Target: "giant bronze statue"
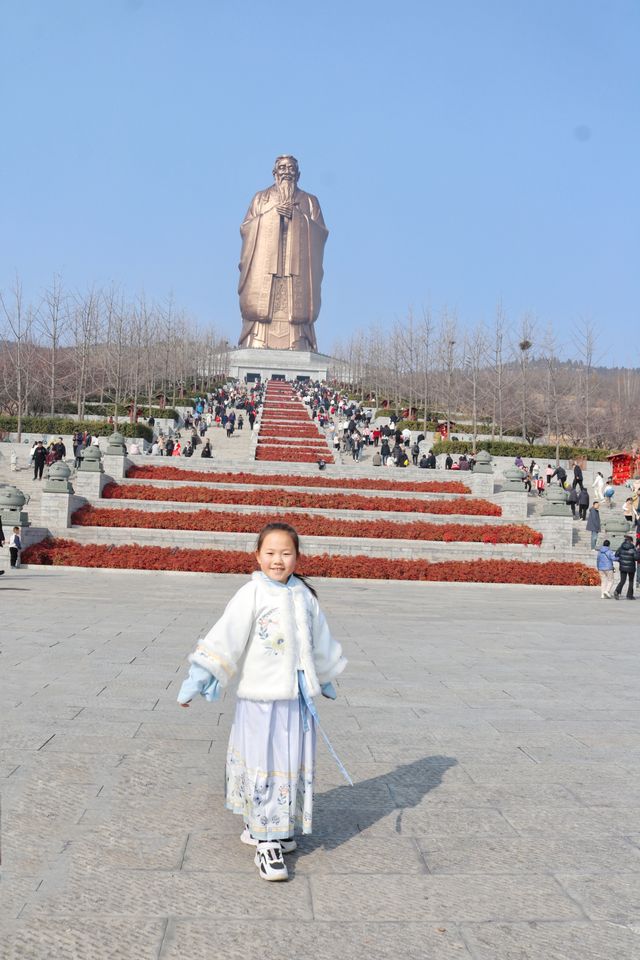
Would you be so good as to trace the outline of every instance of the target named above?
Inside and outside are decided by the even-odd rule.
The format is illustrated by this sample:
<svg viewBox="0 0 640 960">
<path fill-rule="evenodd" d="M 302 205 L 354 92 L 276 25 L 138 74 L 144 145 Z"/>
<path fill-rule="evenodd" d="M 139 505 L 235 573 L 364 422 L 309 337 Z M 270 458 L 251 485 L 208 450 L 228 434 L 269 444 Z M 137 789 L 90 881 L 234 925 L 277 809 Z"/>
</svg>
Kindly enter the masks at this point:
<svg viewBox="0 0 640 960">
<path fill-rule="evenodd" d="M 325 242 L 328 234 L 317 198 L 297 188 L 300 173 L 297 160 L 291 156 L 280 156 L 275 160 L 273 185 L 255 195 L 240 229 L 242 240 L 239 289 L 240 307 L 243 323 L 239 347 L 303 350 L 317 350 L 314 324 L 320 311 L 320 290 L 323 273 L 322 261 Z"/>
</svg>

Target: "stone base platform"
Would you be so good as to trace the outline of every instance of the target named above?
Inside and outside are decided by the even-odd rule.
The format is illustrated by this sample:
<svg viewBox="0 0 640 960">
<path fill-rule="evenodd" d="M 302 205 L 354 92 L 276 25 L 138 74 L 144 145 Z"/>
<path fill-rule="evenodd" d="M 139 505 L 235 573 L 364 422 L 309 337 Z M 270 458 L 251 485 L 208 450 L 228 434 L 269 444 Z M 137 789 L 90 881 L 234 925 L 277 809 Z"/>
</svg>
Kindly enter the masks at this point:
<svg viewBox="0 0 640 960">
<path fill-rule="evenodd" d="M 249 348 L 239 348 L 229 353 L 229 376 L 244 380 L 247 375 L 258 374 L 263 381 L 269 380 L 274 376 L 282 376 L 289 380 L 294 380 L 300 377 L 307 377 L 313 380 L 326 380 L 328 369 L 333 361 L 330 356 L 310 351 L 303 351 Z"/>
</svg>

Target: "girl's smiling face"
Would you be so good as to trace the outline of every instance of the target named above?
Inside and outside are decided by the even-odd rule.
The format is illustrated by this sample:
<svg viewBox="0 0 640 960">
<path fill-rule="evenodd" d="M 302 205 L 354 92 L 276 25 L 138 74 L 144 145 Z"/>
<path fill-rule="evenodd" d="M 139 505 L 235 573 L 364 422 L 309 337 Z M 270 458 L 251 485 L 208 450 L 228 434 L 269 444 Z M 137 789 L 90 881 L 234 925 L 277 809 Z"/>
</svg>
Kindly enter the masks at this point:
<svg viewBox="0 0 640 960">
<path fill-rule="evenodd" d="M 267 577 L 284 584 L 294 572 L 297 560 L 297 555 L 295 545 L 290 535 L 283 531 L 270 531 L 265 537 L 259 550 L 255 554 L 261 570 Z"/>
</svg>

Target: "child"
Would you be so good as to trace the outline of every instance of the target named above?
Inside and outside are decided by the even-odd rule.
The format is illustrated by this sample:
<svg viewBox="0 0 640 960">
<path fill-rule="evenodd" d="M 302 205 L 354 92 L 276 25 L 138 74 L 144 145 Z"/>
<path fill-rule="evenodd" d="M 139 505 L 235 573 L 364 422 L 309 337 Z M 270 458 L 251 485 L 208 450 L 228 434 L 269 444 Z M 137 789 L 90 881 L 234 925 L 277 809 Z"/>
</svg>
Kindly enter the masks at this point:
<svg viewBox="0 0 640 960">
<path fill-rule="evenodd" d="M 226 807 L 245 818 L 241 842 L 257 846 L 255 861 L 261 879 L 279 881 L 289 878 L 283 855 L 296 849 L 295 832 L 311 833 L 317 714 L 311 698 L 320 693 L 334 700 L 336 695 L 331 681 L 347 666 L 339 643 L 332 638 L 312 587 L 299 575 L 293 576 L 299 554 L 299 539 L 294 527 L 276 521 L 264 527 L 258 538 L 255 555 L 261 570 L 233 596 L 221 617 L 191 655 L 191 669 L 178 694 L 178 702 L 185 707 L 197 693 L 213 701 L 230 682 L 243 655 L 235 714 L 227 752 L 226 775 Z"/>
<path fill-rule="evenodd" d="M 20 527 L 15 525 L 12 529 L 12 534 L 9 541 L 10 563 L 11 568 L 15 568 L 19 566 L 19 555 L 22 548 L 20 534 Z"/>
<path fill-rule="evenodd" d="M 601 580 L 601 599 L 607 599 L 612 598 L 612 593 L 614 582 L 614 569 L 615 555 L 611 549 L 609 540 L 605 539 L 602 546 L 599 548 L 596 559 L 596 564 Z"/>
</svg>

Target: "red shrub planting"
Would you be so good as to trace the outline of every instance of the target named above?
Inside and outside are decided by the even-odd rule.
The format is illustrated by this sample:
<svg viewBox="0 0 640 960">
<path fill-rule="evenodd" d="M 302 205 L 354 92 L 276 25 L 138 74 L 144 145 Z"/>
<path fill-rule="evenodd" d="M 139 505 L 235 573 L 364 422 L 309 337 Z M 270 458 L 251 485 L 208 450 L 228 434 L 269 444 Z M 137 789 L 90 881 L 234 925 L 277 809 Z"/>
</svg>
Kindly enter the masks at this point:
<svg viewBox="0 0 640 960">
<path fill-rule="evenodd" d="M 291 437 L 297 437 L 322 438 L 323 436 L 315 425 L 311 423 L 300 425 L 276 424 L 270 424 L 264 425 L 264 431 L 261 426 L 260 434 Z"/>
<path fill-rule="evenodd" d="M 260 434 L 257 443 L 275 446 L 281 445 L 288 446 L 296 445 L 303 446 L 321 447 L 323 449 L 328 449 L 326 442 L 321 437 L 311 438 L 303 438 L 297 437 L 293 438 L 281 437 L 264 437 Z"/>
<path fill-rule="evenodd" d="M 320 457 L 327 463 L 334 463 L 333 456 L 328 452 L 328 448 L 311 448 L 306 450 L 301 448 L 291 449 L 287 447 L 267 446 L 256 446 L 255 460 L 279 462 L 304 462 L 315 463 Z"/>
<path fill-rule="evenodd" d="M 301 535 L 310 536 L 345 537 L 431 541 L 539 545 L 542 541 L 542 534 L 524 525 L 504 525 L 438 524 L 421 521 L 399 522 L 384 520 L 345 520 L 305 514 L 280 514 L 277 519 L 294 525 Z M 272 514 L 239 514 L 234 512 L 202 510 L 192 512 L 174 511 L 155 512 L 135 509 L 112 509 L 85 505 L 73 514 L 72 523 L 85 526 L 191 530 L 225 532 L 259 532 L 263 526 L 274 519 Z"/>
<path fill-rule="evenodd" d="M 216 472 L 189 470 L 171 466 L 134 466 L 127 471 L 127 477 L 131 479 L 160 480 L 184 480 L 276 486 L 298 486 L 361 490 L 365 489 L 404 492 L 429 493 L 468 494 L 472 491 L 460 481 L 397 481 L 361 478 L 355 479 L 343 479 L 282 474 L 263 474 Z"/>
<path fill-rule="evenodd" d="M 103 491 L 103 498 L 191 502 L 206 502 L 323 509 L 410 512 L 446 515 L 501 516 L 502 511 L 499 506 L 482 499 L 423 500 L 398 498 L 394 499 L 354 494 L 312 493 L 269 489 L 253 490 L 238 490 L 214 489 L 205 487 L 181 488 L 154 487 L 142 484 L 123 485 L 112 483 L 106 485 Z"/>
<path fill-rule="evenodd" d="M 510 583 L 544 585 L 591 586 L 600 582 L 597 572 L 580 563 L 533 563 L 521 561 L 489 560 L 453 561 L 434 563 L 424 560 L 392 560 L 362 556 L 335 556 L 326 555 L 301 557 L 297 569 L 302 575 L 351 579 L 385 579 L 460 582 Z M 23 563 L 33 564 L 127 569 L 172 570 L 213 573 L 249 573 L 256 569 L 255 558 L 250 552 L 185 549 L 132 545 L 119 546 L 82 544 L 73 541 L 48 539 L 27 548 L 23 553 Z"/>
</svg>

